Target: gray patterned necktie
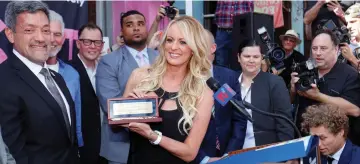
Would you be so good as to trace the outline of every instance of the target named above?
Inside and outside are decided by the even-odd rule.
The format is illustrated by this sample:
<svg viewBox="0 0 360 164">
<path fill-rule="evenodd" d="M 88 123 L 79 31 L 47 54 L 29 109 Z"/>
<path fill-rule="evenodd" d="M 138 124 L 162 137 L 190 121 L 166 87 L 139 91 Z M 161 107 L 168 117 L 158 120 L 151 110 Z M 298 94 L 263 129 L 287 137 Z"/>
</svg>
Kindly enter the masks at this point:
<svg viewBox="0 0 360 164">
<path fill-rule="evenodd" d="M 68 131 L 68 135 L 70 136 L 70 124 L 67 112 L 66 106 L 63 100 L 59 91 L 56 86 L 54 81 L 50 74 L 49 70 L 45 68 L 42 68 L 40 72 L 45 78 L 45 83 L 49 90 L 51 94 L 54 98 L 60 107 L 62 111 L 63 116 L 65 121 L 66 127 Z"/>
</svg>

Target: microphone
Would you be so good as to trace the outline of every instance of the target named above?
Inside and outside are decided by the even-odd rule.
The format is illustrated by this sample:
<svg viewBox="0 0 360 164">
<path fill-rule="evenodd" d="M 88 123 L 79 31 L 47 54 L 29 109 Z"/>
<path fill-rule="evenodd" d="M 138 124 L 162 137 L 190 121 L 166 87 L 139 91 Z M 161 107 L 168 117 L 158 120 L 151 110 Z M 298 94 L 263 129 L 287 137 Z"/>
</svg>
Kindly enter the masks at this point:
<svg viewBox="0 0 360 164">
<path fill-rule="evenodd" d="M 250 121 L 250 122 L 254 122 L 253 121 L 250 114 L 247 112 L 241 103 L 239 103 L 234 99 L 233 98 L 236 93 L 236 92 L 231 89 L 228 84 L 224 84 L 222 87 L 218 81 L 211 77 L 206 81 L 206 82 L 210 89 L 211 89 L 215 92 L 214 97 L 222 106 L 224 106 L 230 101 L 231 104 L 246 117 L 246 119 Z"/>
</svg>

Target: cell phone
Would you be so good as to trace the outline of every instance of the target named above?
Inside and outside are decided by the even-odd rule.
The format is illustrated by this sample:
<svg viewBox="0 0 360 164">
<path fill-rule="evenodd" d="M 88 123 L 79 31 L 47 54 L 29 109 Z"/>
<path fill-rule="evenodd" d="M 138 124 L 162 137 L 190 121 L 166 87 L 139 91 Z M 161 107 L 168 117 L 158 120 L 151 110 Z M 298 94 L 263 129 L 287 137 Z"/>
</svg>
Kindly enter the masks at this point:
<svg viewBox="0 0 360 164">
<path fill-rule="evenodd" d="M 347 44 L 343 43 L 339 43 L 339 47 L 345 46 Z"/>
</svg>

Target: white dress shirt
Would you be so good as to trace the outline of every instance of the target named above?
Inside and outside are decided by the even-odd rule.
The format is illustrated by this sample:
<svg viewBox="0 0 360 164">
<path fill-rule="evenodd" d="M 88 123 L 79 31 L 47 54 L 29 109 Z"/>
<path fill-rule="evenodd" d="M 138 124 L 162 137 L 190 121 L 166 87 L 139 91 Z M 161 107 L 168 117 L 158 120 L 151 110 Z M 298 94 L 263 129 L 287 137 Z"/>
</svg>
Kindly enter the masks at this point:
<svg viewBox="0 0 360 164">
<path fill-rule="evenodd" d="M 338 150 L 334 155 L 330 156 L 334 159 L 331 164 L 338 164 L 339 161 L 342 153 L 346 144 L 346 142 L 340 150 Z"/>
<path fill-rule="evenodd" d="M 136 61 L 139 66 L 141 65 L 140 63 L 142 62 L 136 57 L 138 53 L 139 54 L 140 53 L 144 55 L 144 59 L 146 64 L 150 65 L 149 58 L 147 51 L 147 47 L 146 47 L 141 51 L 137 51 L 137 50 L 126 45 L 125 46 Z"/>
<path fill-rule="evenodd" d="M 93 88 L 96 94 L 96 77 L 95 77 L 97 69 L 98 62 L 95 63 L 95 69 L 92 69 L 86 66 L 86 65 L 82 60 L 79 55 L 78 53 L 78 57 L 84 66 L 86 70 L 91 83 Z"/>
<path fill-rule="evenodd" d="M 55 62 L 57 63 L 53 65 L 47 65 L 48 68 L 58 73 L 59 71 L 59 62 Z"/>
<path fill-rule="evenodd" d="M 246 135 L 245 138 L 244 142 L 243 149 L 248 148 L 254 147 L 256 146 L 255 141 L 253 126 L 253 125 L 254 124 L 249 121 L 247 121 Z M 242 75 L 244 74 L 241 74 L 238 80 L 241 85 L 240 86 L 241 92 L 241 96 L 242 100 L 244 100 L 249 103 L 251 103 L 251 94 L 250 85 L 249 87 L 245 87 L 242 83 Z M 246 107 L 246 111 L 252 116 L 252 110 L 247 108 Z"/>
<path fill-rule="evenodd" d="M 13 53 L 28 67 L 41 82 L 46 88 L 49 92 L 50 92 L 45 82 L 45 77 L 39 72 L 43 69 L 41 68 L 48 68 L 45 62 L 43 67 L 39 65 L 34 63 L 18 53 L 15 49 L 13 49 Z M 70 109 L 69 105 L 64 95 L 58 85 L 53 78 L 56 87 L 58 90 L 65 104 L 66 109 L 70 125 L 71 125 L 71 122 Z"/>
</svg>

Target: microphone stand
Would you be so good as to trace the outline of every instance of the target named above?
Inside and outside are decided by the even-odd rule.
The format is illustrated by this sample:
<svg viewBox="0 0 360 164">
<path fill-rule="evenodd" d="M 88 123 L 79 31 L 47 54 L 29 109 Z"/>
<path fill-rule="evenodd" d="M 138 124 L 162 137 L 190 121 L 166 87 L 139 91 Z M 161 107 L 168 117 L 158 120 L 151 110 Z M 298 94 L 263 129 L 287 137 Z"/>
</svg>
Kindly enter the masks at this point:
<svg viewBox="0 0 360 164">
<path fill-rule="evenodd" d="M 293 122 L 294 121 L 292 121 L 288 118 L 282 115 L 263 111 L 257 108 L 251 104 L 245 101 L 242 101 L 242 103 L 245 107 L 246 108 L 250 109 L 261 114 L 274 117 L 280 118 L 285 120 L 293 127 L 299 138 L 301 138 L 302 137 L 300 132 L 299 130 Z M 236 101 L 238 101 L 237 99 Z"/>
</svg>

